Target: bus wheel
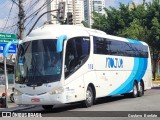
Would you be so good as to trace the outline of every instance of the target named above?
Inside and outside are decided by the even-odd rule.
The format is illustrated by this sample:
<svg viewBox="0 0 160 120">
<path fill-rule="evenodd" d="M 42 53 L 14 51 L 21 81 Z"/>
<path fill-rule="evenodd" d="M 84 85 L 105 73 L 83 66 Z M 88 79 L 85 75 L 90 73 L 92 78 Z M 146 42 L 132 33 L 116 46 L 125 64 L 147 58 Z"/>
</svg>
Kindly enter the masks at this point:
<svg viewBox="0 0 160 120">
<path fill-rule="evenodd" d="M 91 107 L 93 104 L 94 99 L 93 94 L 93 92 L 90 86 L 88 86 L 86 93 L 86 99 L 87 100 L 83 101 L 83 106 L 87 108 L 87 107 Z"/>
<path fill-rule="evenodd" d="M 11 103 L 12 102 L 14 102 L 14 94 L 13 92 L 10 96 Z"/>
<path fill-rule="evenodd" d="M 53 109 L 53 105 L 42 105 L 42 108 L 45 110 L 52 110 Z"/>
<path fill-rule="evenodd" d="M 136 98 L 138 95 L 138 86 L 136 82 L 134 82 L 133 88 L 133 92 L 131 94 L 133 98 Z"/>
<path fill-rule="evenodd" d="M 140 97 L 144 95 L 144 86 L 142 82 L 140 82 L 140 84 L 138 92 L 138 96 Z"/>
</svg>

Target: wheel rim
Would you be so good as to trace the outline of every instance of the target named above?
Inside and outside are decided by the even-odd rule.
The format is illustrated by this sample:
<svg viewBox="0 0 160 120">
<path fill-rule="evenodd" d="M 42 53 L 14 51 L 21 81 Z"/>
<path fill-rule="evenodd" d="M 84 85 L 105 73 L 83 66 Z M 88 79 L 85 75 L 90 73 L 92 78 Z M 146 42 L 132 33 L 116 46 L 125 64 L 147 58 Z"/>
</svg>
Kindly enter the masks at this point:
<svg viewBox="0 0 160 120">
<path fill-rule="evenodd" d="M 14 96 L 12 95 L 11 94 L 10 99 L 13 103 L 14 101 Z"/>
<path fill-rule="evenodd" d="M 11 100 L 12 101 L 14 101 L 14 97 L 12 95 Z"/>
<path fill-rule="evenodd" d="M 137 95 L 138 91 L 137 92 L 137 87 L 138 86 L 134 85 L 134 95 Z"/>
<path fill-rule="evenodd" d="M 92 102 L 92 93 L 88 90 L 87 89 L 86 98 L 87 102 L 90 103 Z"/>
</svg>

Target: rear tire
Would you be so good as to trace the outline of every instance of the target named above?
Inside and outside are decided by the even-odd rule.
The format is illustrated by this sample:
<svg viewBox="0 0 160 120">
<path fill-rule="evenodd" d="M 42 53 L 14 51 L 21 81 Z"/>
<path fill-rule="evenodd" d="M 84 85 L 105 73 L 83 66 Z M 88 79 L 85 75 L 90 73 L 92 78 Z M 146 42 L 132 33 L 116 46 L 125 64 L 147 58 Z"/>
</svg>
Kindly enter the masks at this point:
<svg viewBox="0 0 160 120">
<path fill-rule="evenodd" d="M 140 97 L 144 95 L 144 86 L 142 82 L 140 82 L 140 84 L 138 92 L 138 97 Z"/>
<path fill-rule="evenodd" d="M 138 84 L 135 82 L 134 81 L 133 88 L 133 92 L 131 93 L 131 97 L 136 98 L 138 95 Z"/>
<path fill-rule="evenodd" d="M 52 110 L 53 109 L 53 105 L 42 105 L 42 108 L 45 110 Z"/>
<path fill-rule="evenodd" d="M 94 98 L 93 91 L 89 85 L 86 92 L 86 100 L 82 102 L 82 105 L 87 108 L 92 106 L 94 101 Z"/>
</svg>

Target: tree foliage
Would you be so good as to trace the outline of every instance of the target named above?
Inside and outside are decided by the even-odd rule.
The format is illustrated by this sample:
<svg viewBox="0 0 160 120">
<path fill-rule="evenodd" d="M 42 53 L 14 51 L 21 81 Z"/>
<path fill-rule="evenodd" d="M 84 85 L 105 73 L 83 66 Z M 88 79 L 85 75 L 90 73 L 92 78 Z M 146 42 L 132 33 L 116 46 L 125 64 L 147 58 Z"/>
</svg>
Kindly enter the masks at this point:
<svg viewBox="0 0 160 120">
<path fill-rule="evenodd" d="M 126 5 L 122 4 L 120 4 L 120 6 L 118 9 L 110 7 L 111 8 L 107 9 L 105 8 L 106 15 L 101 15 L 97 13 L 94 13 L 93 20 L 94 22 L 92 27 L 98 29 L 105 31 L 108 34 L 125 37 L 133 39 L 136 39 L 147 42 L 149 45 L 152 53 L 153 71 L 153 76 L 155 80 L 156 67 L 157 61 L 160 60 L 160 0 L 154 0 L 151 2 L 146 3 L 145 0 L 143 2 L 143 4 L 139 5 L 135 5 L 134 3 Z"/>
<path fill-rule="evenodd" d="M 80 22 L 84 25 L 82 26 L 89 28 L 89 26 L 87 22 L 85 21 Z"/>
</svg>

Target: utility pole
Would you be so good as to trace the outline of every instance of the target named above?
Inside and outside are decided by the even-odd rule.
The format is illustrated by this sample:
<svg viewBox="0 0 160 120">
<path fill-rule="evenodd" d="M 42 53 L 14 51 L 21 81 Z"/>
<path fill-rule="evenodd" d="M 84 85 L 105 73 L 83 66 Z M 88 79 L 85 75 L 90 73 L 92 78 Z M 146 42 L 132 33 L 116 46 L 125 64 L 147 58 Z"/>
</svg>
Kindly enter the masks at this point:
<svg viewBox="0 0 160 120">
<path fill-rule="evenodd" d="M 24 8 L 23 4 L 24 0 L 19 0 L 19 5 L 18 3 L 19 10 L 19 14 L 18 15 L 19 19 L 18 23 L 19 33 L 19 39 L 22 40 L 24 36 L 24 19 L 25 17 Z"/>
</svg>

